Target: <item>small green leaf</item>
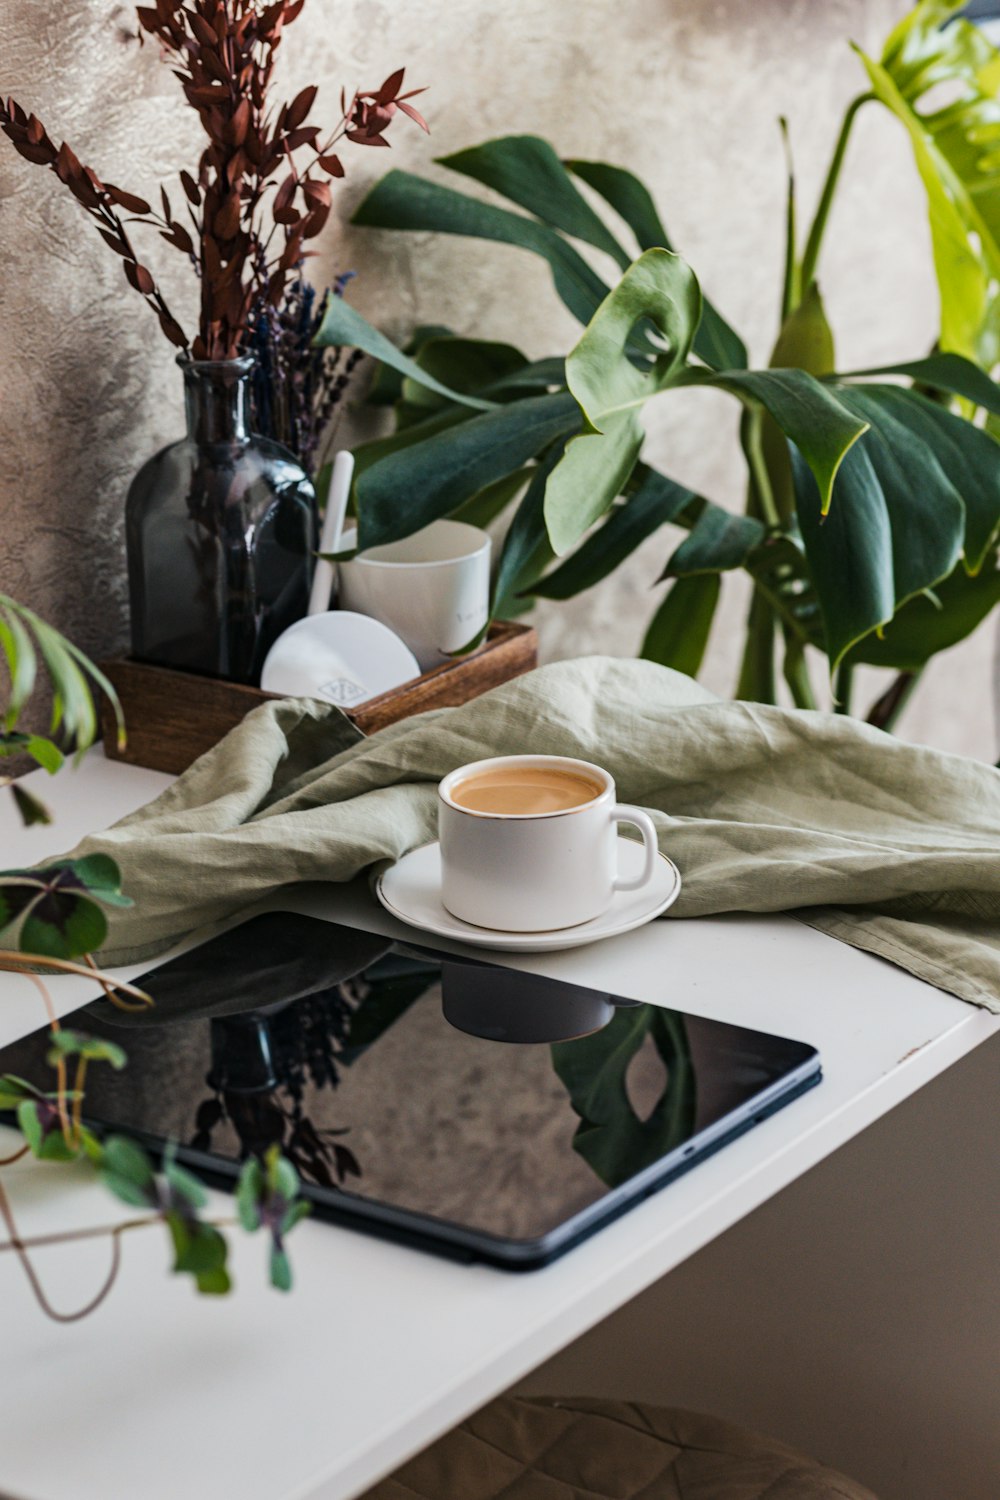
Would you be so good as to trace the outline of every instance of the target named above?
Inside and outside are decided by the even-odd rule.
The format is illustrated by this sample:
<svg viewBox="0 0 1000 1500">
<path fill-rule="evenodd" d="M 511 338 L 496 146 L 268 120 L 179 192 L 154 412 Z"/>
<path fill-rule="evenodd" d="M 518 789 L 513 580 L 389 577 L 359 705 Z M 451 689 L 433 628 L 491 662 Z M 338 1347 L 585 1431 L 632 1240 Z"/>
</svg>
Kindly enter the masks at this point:
<svg viewBox="0 0 1000 1500">
<path fill-rule="evenodd" d="M 135 1188 L 148 1194 L 155 1193 L 155 1173 L 151 1160 L 145 1151 L 133 1141 L 120 1135 L 112 1135 L 104 1142 L 100 1157 L 101 1173 L 113 1175 L 129 1183 Z"/>
<path fill-rule="evenodd" d="M 39 1117 L 36 1099 L 27 1098 L 17 1104 L 17 1120 L 21 1131 L 34 1154 L 38 1156 L 42 1148 L 44 1137 L 43 1127 Z"/>
<path fill-rule="evenodd" d="M 123 1069 L 128 1059 L 123 1049 L 113 1042 L 100 1038 L 90 1037 L 75 1031 L 62 1028 L 50 1036 L 50 1048 L 46 1058 L 52 1066 L 61 1058 L 79 1056 L 88 1061 L 106 1061 L 117 1071 Z"/>
<path fill-rule="evenodd" d="M 276 1194 L 290 1201 L 295 1198 L 299 1190 L 299 1180 L 297 1172 L 289 1160 L 281 1154 L 278 1146 L 271 1146 L 265 1155 L 265 1178 L 269 1194 Z"/>
<path fill-rule="evenodd" d="M 192 1210 L 204 1208 L 209 1200 L 208 1192 L 199 1179 L 177 1163 L 172 1150 L 165 1154 L 163 1166 L 164 1176 L 176 1199 Z"/>
<path fill-rule="evenodd" d="M 678 579 L 669 590 L 650 623 L 639 656 L 695 677 L 703 659 L 720 592 L 720 580 L 717 574 L 698 574 Z"/>
<path fill-rule="evenodd" d="M 264 1190 L 264 1179 L 260 1164 L 256 1157 L 250 1157 L 244 1163 L 241 1169 L 236 1192 L 236 1202 L 238 1215 L 242 1227 L 248 1232 L 255 1232 L 262 1223 L 261 1202 Z"/>
<path fill-rule="evenodd" d="M 64 756 L 58 747 L 49 739 L 36 735 L 30 735 L 27 740 L 25 751 L 44 769 L 50 774 L 55 774 L 62 766 L 64 762 Z"/>
<path fill-rule="evenodd" d="M 283 1237 L 288 1235 L 302 1220 L 309 1216 L 312 1210 L 311 1205 L 308 1201 L 300 1198 L 295 1201 L 288 1209 L 281 1223 L 281 1233 Z"/>
<path fill-rule="evenodd" d="M 286 1252 L 282 1249 L 272 1248 L 269 1259 L 271 1284 L 274 1288 L 284 1292 L 291 1291 L 293 1280 L 290 1262 Z"/>
<path fill-rule="evenodd" d="M 40 1095 L 40 1091 L 34 1085 L 14 1075 L 7 1074 L 0 1076 L 0 1110 L 15 1110 L 23 1101 L 37 1099 Z"/>
<path fill-rule="evenodd" d="M 47 825 L 52 823 L 51 813 L 44 803 L 20 784 L 13 782 L 10 789 L 24 826 Z"/>
<path fill-rule="evenodd" d="M 198 1272 L 195 1279 L 197 1289 L 200 1294 L 217 1296 L 226 1295 L 231 1291 L 232 1285 L 231 1277 L 225 1267 L 216 1267 Z"/>
</svg>

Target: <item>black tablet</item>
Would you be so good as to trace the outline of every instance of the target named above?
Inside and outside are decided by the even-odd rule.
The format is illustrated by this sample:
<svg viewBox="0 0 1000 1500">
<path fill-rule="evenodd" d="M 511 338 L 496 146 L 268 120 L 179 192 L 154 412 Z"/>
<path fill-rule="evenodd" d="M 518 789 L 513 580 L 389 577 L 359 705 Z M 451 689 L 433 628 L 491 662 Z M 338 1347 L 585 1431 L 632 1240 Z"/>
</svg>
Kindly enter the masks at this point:
<svg viewBox="0 0 1000 1500">
<path fill-rule="evenodd" d="M 142 1014 L 123 1014 L 101 999 L 76 1012 L 65 1024 L 119 1041 L 129 1057 L 123 1072 L 95 1066 L 88 1077 L 86 1112 L 92 1127 L 127 1132 L 154 1151 L 176 1142 L 179 1156 L 215 1183 L 232 1183 L 243 1159 L 276 1143 L 295 1165 L 317 1216 L 455 1256 L 522 1270 L 548 1262 L 820 1081 L 820 1057 L 808 1044 L 617 997 L 604 992 L 293 913 L 274 912 L 246 921 L 139 978 L 156 1005 Z M 47 1033 L 40 1032 L 0 1051 L 0 1072 L 44 1079 Z"/>
</svg>

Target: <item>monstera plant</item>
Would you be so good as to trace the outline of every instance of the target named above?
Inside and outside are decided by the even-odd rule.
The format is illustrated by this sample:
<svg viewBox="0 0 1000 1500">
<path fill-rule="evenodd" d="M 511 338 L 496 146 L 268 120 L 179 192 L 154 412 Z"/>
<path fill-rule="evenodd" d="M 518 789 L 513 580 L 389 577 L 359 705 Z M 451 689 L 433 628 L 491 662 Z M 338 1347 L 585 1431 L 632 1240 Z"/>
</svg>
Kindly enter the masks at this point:
<svg viewBox="0 0 1000 1500">
<path fill-rule="evenodd" d="M 889 726 L 927 659 L 969 634 L 999 600 L 1000 449 L 985 426 L 1000 418 L 1000 391 L 991 378 L 998 312 L 991 295 L 1000 262 L 989 224 L 1000 217 L 991 149 L 1000 153 L 1000 56 L 964 21 L 940 29 L 959 7 L 950 0 L 925 0 L 891 35 L 881 60 L 863 59 L 871 86 L 847 109 L 812 223 L 800 242 L 791 169 L 778 337 L 766 368 L 751 368 L 744 342 L 702 293 L 692 268 L 675 252 L 648 189 L 624 167 L 560 158 L 548 143 L 529 134 L 496 140 L 442 159 L 442 165 L 507 200 L 510 208 L 398 170 L 383 177 L 354 214 L 361 226 L 469 235 L 530 251 L 548 262 L 557 295 L 585 329 L 570 353 L 531 362 L 513 345 L 457 336 L 445 326 L 418 329 L 405 351 L 397 348 L 343 301 L 330 308 L 321 339 L 360 348 L 381 362 L 371 398 L 395 407 L 395 432 L 357 450 L 355 497 L 362 548 L 394 539 L 448 514 L 485 522 L 513 509 L 497 573 L 493 612 L 510 613 L 538 598 L 566 599 L 602 581 L 661 526 L 681 527 L 688 534 L 670 548 L 661 576 L 671 585 L 646 625 L 641 654 L 694 673 L 701 663 L 725 573 L 743 568 L 754 584 L 737 695 L 775 702 L 778 661 L 797 705 L 816 705 L 807 647 L 827 655 L 839 708 L 851 708 L 852 671 L 859 662 L 894 668 L 898 676 L 869 717 Z M 878 369 L 839 373 L 818 280 L 821 252 L 853 122 L 863 104 L 888 103 L 909 129 L 928 194 L 942 298 L 942 334 L 937 348 Z M 749 477 L 741 511 L 688 489 L 642 460 L 644 407 L 685 388 L 724 390 L 740 404 L 740 439 Z M 926 107 L 929 89 L 950 82 L 961 95 L 935 113 Z M 626 243 L 594 201 L 602 201 L 629 233 Z"/>
</svg>

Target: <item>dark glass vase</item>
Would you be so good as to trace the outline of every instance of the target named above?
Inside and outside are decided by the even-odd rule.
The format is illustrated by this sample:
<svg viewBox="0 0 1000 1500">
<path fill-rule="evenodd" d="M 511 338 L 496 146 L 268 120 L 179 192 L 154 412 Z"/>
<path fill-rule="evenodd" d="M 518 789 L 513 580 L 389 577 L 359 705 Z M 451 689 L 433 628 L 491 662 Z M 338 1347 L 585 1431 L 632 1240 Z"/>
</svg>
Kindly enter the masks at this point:
<svg viewBox="0 0 1000 1500">
<path fill-rule="evenodd" d="M 292 454 L 278 443 L 249 433 L 248 401 L 253 358 L 196 362 L 182 355 L 187 419 L 187 437 L 161 450 L 140 469 L 127 493 L 126 524 L 133 656 L 140 660 L 252 684 L 257 683 L 266 653 L 282 630 L 307 613 L 315 544 L 315 494 L 307 476 Z"/>
</svg>

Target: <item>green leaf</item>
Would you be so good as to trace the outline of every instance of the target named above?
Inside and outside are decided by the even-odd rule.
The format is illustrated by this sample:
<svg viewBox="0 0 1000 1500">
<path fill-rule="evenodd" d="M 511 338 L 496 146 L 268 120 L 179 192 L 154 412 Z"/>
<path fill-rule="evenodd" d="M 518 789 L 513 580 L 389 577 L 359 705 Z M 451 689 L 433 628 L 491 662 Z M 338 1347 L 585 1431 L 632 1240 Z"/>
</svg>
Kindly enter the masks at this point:
<svg viewBox="0 0 1000 1500">
<path fill-rule="evenodd" d="M 299 1192 L 299 1180 L 297 1172 L 291 1162 L 281 1154 L 277 1145 L 269 1147 L 264 1160 L 266 1185 L 270 1194 L 277 1194 L 289 1201 L 293 1200 Z"/>
<path fill-rule="evenodd" d="M 751 554 L 765 540 L 766 528 L 754 518 L 729 512 L 719 506 L 706 502 L 691 531 L 674 552 L 664 570 L 663 578 L 727 571 L 746 566 Z"/>
<path fill-rule="evenodd" d="M 961 0 L 923 0 L 893 29 L 879 62 L 857 49 L 875 95 L 900 120 L 908 134 L 928 202 L 934 260 L 941 297 L 941 344 L 944 349 L 995 363 L 996 329 L 983 329 L 991 312 L 991 285 L 1000 273 L 1000 157 L 997 152 L 998 55 L 981 30 L 955 15 Z M 958 85 L 958 96 L 941 105 L 934 100 L 932 91 L 940 84 Z"/>
<path fill-rule="evenodd" d="M 120 703 L 111 684 L 95 665 L 75 646 L 31 611 L 4 594 L 0 594 L 0 648 L 7 660 L 11 681 L 10 701 L 2 721 L 8 730 L 13 727 L 35 684 L 37 662 L 32 635 L 41 653 L 53 688 L 53 733 L 62 723 L 80 753 L 92 743 L 98 727 L 88 676 L 107 694 L 118 721 L 120 744 L 124 744 L 124 727 Z"/>
<path fill-rule="evenodd" d="M 644 436 L 638 413 L 643 404 L 665 386 L 687 358 L 701 308 L 698 283 L 687 264 L 670 252 L 655 249 L 646 252 L 629 269 L 603 303 L 566 362 L 567 383 L 585 418 L 584 433 L 570 442 L 546 489 L 545 518 L 551 544 L 557 556 L 567 552 L 614 502 L 633 470 Z M 666 345 L 649 368 L 641 369 L 631 362 L 627 352 L 631 331 L 642 318 L 650 320 Z"/>
<path fill-rule="evenodd" d="M 250 1157 L 244 1163 L 241 1169 L 236 1192 L 237 1211 L 242 1227 L 248 1232 L 254 1232 L 262 1225 L 261 1202 L 264 1192 L 264 1176 L 257 1157 Z"/>
<path fill-rule="evenodd" d="M 87 1036 L 82 1033 L 64 1028 L 51 1034 L 47 1059 L 51 1066 L 61 1059 L 77 1056 L 89 1062 L 102 1061 L 109 1063 L 114 1070 L 119 1071 L 126 1066 L 127 1056 L 123 1049 L 115 1043 L 101 1038 Z"/>
<path fill-rule="evenodd" d="M 231 1280 L 226 1267 L 228 1248 L 224 1237 L 212 1226 L 196 1220 L 190 1220 L 175 1212 L 164 1215 L 174 1247 L 174 1272 L 192 1274 L 198 1292 L 205 1295 L 225 1295 L 231 1288 Z"/>
<path fill-rule="evenodd" d="M 22 951 L 47 957 L 70 958 L 99 950 L 104 944 L 107 934 L 107 922 L 103 912 L 93 901 L 78 895 L 67 897 L 55 894 L 34 906 L 25 917 L 19 933 L 19 946 Z"/>
<path fill-rule="evenodd" d="M 563 600 L 594 586 L 625 561 L 645 539 L 662 525 L 677 518 L 691 506 L 709 503 L 689 489 L 650 469 L 638 466 L 639 481 L 621 505 L 614 508 L 604 523 L 562 564 L 532 587 L 532 593 L 539 597 Z"/>
<path fill-rule="evenodd" d="M 286 1252 L 282 1249 L 272 1247 L 269 1258 L 269 1265 L 270 1283 L 275 1289 L 285 1292 L 292 1290 L 293 1279 L 290 1262 Z"/>
<path fill-rule="evenodd" d="M 15 782 L 9 787 L 24 826 L 47 825 L 52 822 L 51 813 L 43 803 L 24 787 Z M 0 925 L 3 925 L 3 917 L 0 913 Z"/>
<path fill-rule="evenodd" d="M 601 195 L 609 205 L 630 227 L 641 251 L 655 248 L 674 249 L 660 218 L 651 195 L 640 179 L 626 169 L 597 162 L 571 160 L 566 163 L 567 168 Z M 745 344 L 708 300 L 704 298 L 701 318 L 693 344 L 694 353 L 713 369 L 741 369 L 747 367 L 748 359 Z"/>
<path fill-rule="evenodd" d="M 372 405 L 391 406 L 401 399 L 404 376 L 399 371 L 379 362 L 365 397 L 365 402 Z M 417 325 L 403 349 L 403 353 L 413 358 L 417 357 L 424 344 L 433 339 L 451 336 L 453 331 L 445 325 Z"/>
<path fill-rule="evenodd" d="M 687 360 L 701 308 L 701 294 L 695 275 L 682 259 L 669 251 L 652 249 L 632 264 L 603 302 L 566 361 L 567 384 L 586 417 L 589 431 L 602 433 L 613 416 L 638 409 L 662 389 Z M 639 368 L 627 358 L 628 338 L 637 322 L 649 318 L 666 345 L 649 368 Z"/>
<path fill-rule="evenodd" d="M 134 1192 L 143 1196 L 127 1201 L 149 1203 L 155 1196 L 155 1173 L 151 1160 L 145 1151 L 133 1141 L 124 1136 L 111 1135 L 103 1143 L 98 1165 L 105 1181 L 109 1176 L 129 1185 Z"/>
<path fill-rule="evenodd" d="M 315 338 L 315 343 L 319 345 L 349 346 L 359 349 L 405 376 L 409 377 L 454 402 L 487 411 L 493 403 L 456 392 L 436 381 L 432 375 L 424 373 L 415 361 L 404 354 L 387 338 L 376 329 L 355 309 L 341 297 L 330 298 L 322 325 Z"/>
<path fill-rule="evenodd" d="M 352 223 L 369 227 L 466 235 L 528 249 L 548 262 L 558 295 L 580 323 L 587 323 L 609 289 L 588 264 L 559 234 L 537 221 L 481 201 L 401 170 L 393 170 L 377 183 L 352 216 Z"/>
<path fill-rule="evenodd" d="M 0 1076 L 0 1110 L 15 1110 L 24 1100 L 34 1100 L 40 1097 L 40 1091 L 32 1084 L 14 1075 L 7 1074 Z"/>
<path fill-rule="evenodd" d="M 966 544 L 967 527 L 979 538 L 984 528 L 981 513 L 1000 520 L 1000 450 L 986 434 L 918 394 L 893 386 L 840 387 L 841 400 L 870 422 L 871 430 L 846 457 L 838 480 L 836 503 L 825 520 L 821 518 L 815 484 L 798 455 L 792 453 L 798 516 L 812 579 L 822 608 L 827 653 L 833 666 L 861 639 L 885 625 L 907 600 L 938 584 L 951 573 Z M 989 482 L 989 491 L 980 494 L 979 485 Z"/>
<path fill-rule="evenodd" d="M 438 159 L 439 164 L 477 180 L 536 216 L 547 224 L 608 254 L 625 270 L 632 260 L 579 191 L 552 146 L 542 138 L 529 134 L 501 138 Z"/>
<path fill-rule="evenodd" d="M 995 414 L 1000 414 L 1000 386 L 977 365 L 968 359 L 956 354 L 936 354 L 925 358 L 832 376 L 831 380 L 839 384 L 884 375 L 904 375 L 924 386 L 959 396 Z"/>
<path fill-rule="evenodd" d="M 528 368 L 529 362 L 519 350 L 505 342 L 453 337 L 427 340 L 416 358 L 423 377 L 430 376 L 439 384 L 447 386 L 465 395 L 487 394 L 496 383 L 513 380 Z M 418 380 L 408 378 L 403 381 L 401 397 L 412 404 L 430 404 L 425 378 Z"/>
<path fill-rule="evenodd" d="M 488 485 L 451 513 L 452 519 L 483 528 L 488 526 L 499 517 L 530 480 L 533 470 L 530 466 L 513 471 Z"/>
<path fill-rule="evenodd" d="M 308 1201 L 300 1198 L 290 1205 L 281 1224 L 281 1236 L 287 1236 L 303 1220 L 310 1215 L 312 1208 Z"/>
<path fill-rule="evenodd" d="M 66 1142 L 53 1102 L 37 1093 L 35 1097 L 23 1099 L 16 1105 L 16 1113 L 19 1126 L 32 1152 L 39 1161 L 70 1162 L 77 1159 L 79 1152 Z"/>
<path fill-rule="evenodd" d="M 131 901 L 120 892 L 120 870 L 109 856 L 97 854 L 77 861 L 61 861 L 47 867 L 0 872 L 0 928 L 21 921 L 18 943 L 22 950 L 53 957 L 68 958 L 96 950 L 103 944 L 107 929 L 106 919 L 95 901 L 116 906 L 131 906 Z"/>
<path fill-rule="evenodd" d="M 55 774 L 62 766 L 64 762 L 64 757 L 60 749 L 49 739 L 36 735 L 30 735 L 24 749 L 38 764 L 50 774 Z"/>
<path fill-rule="evenodd" d="M 603 1182 L 614 1187 L 678 1146 L 691 1135 L 697 1103 L 696 1082 L 682 1016 L 655 1006 L 618 1010 L 611 1022 L 598 1032 L 570 1043 L 555 1043 L 551 1049 L 554 1069 L 567 1090 L 580 1123 L 573 1138 L 573 1147 Z M 640 1118 L 630 1101 L 626 1080 L 631 1062 L 650 1037 L 665 1070 L 665 1082 L 659 1098 L 646 1118 Z"/>
<path fill-rule="evenodd" d="M 200 1294 L 218 1296 L 228 1294 L 232 1287 L 231 1277 L 225 1267 L 219 1266 L 199 1272 L 195 1278 L 197 1290 Z"/>
<path fill-rule="evenodd" d="M 200 1180 L 192 1173 L 177 1163 L 174 1150 L 170 1148 L 164 1156 L 163 1169 L 164 1177 L 171 1191 L 176 1205 L 183 1205 L 188 1211 L 195 1211 L 205 1207 L 209 1201 L 208 1192 Z"/>
<path fill-rule="evenodd" d="M 579 424 L 579 411 L 571 396 L 564 394 L 529 398 L 488 412 L 379 460 L 362 474 L 357 486 L 360 528 L 359 544 L 363 549 L 408 534 L 455 510 L 459 505 L 526 462 Z"/>
<path fill-rule="evenodd" d="M 699 573 L 678 579 L 670 588 L 650 622 L 639 656 L 695 677 L 703 659 L 720 592 L 720 580 L 717 574 Z"/>
<path fill-rule="evenodd" d="M 710 376 L 694 370 L 685 371 L 671 383 L 675 386 L 707 386 L 726 390 L 746 402 L 757 402 L 770 414 L 788 439 L 795 445 L 812 472 L 819 491 L 823 513 L 829 511 L 835 478 L 846 454 L 867 429 L 867 424 L 853 413 L 840 398 L 840 388 L 836 392 L 803 370 L 775 368 L 766 371 L 726 372 Z"/>
<path fill-rule="evenodd" d="M 562 446 L 556 445 L 534 471 L 531 481 L 507 531 L 496 572 L 491 616 L 505 616 L 510 602 L 532 584 L 551 559 L 546 530 L 544 510 L 547 480 L 561 458 Z"/>
<path fill-rule="evenodd" d="M 552 474 L 546 490 L 544 510 L 546 528 L 553 553 L 558 557 L 570 550 L 624 489 L 639 456 L 645 433 L 636 413 L 626 412 L 604 418 L 604 431 L 573 438 L 567 445 L 561 461 Z"/>
<path fill-rule="evenodd" d="M 880 633 L 868 635 L 847 654 L 846 661 L 867 663 L 900 671 L 919 671 L 932 656 L 951 647 L 971 634 L 1000 602 L 1000 570 L 993 568 L 971 577 L 958 565 L 947 579 L 935 586 L 932 597 L 921 595 L 905 604 Z"/>
<path fill-rule="evenodd" d="M 9 703 L 5 718 L 8 728 L 14 724 L 33 691 L 37 672 L 37 660 L 30 638 L 19 616 L 17 605 L 5 595 L 0 594 L 0 648 L 4 653 L 10 678 Z"/>
</svg>

